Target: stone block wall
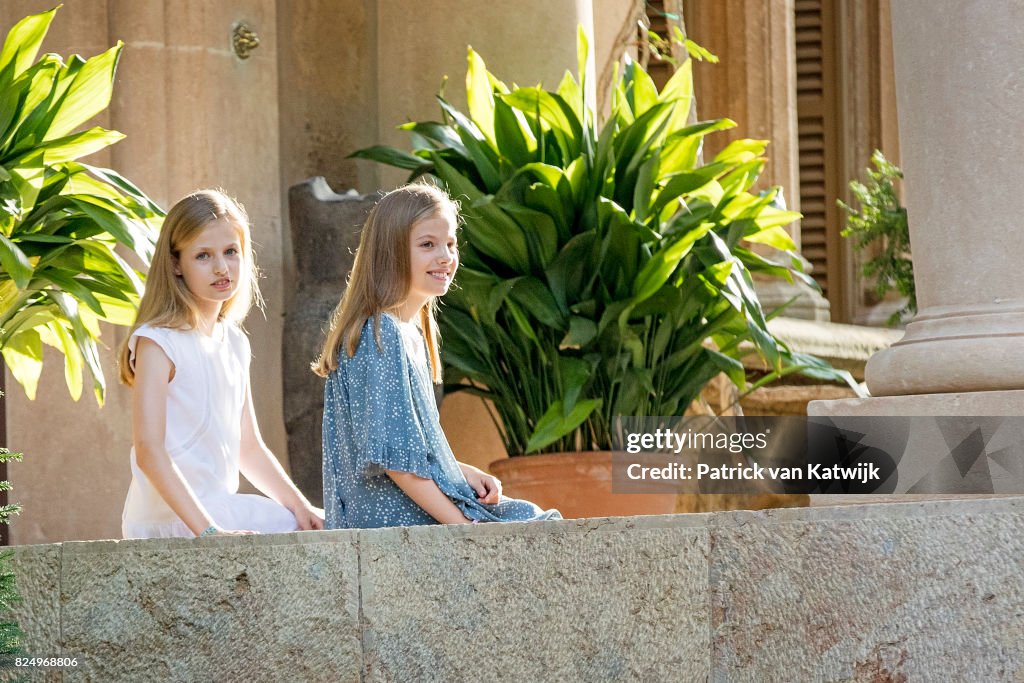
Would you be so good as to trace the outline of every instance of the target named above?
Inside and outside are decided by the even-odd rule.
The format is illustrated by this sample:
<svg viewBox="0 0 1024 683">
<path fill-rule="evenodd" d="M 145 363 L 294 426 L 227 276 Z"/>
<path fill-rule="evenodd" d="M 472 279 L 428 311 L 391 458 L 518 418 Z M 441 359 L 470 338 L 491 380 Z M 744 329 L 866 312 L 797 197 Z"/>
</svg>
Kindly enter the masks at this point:
<svg viewBox="0 0 1024 683">
<path fill-rule="evenodd" d="M 1024 673 L 1024 498 L 993 499 L 454 527 L 429 527 L 170 540 L 80 542 L 15 548 L 16 571 L 25 602 L 17 616 L 28 634 L 29 654 L 79 656 L 78 668 L 34 673 L 33 680 L 419 681 L 503 678 L 511 681 L 604 680 L 741 681 L 1020 681 Z"/>
</svg>

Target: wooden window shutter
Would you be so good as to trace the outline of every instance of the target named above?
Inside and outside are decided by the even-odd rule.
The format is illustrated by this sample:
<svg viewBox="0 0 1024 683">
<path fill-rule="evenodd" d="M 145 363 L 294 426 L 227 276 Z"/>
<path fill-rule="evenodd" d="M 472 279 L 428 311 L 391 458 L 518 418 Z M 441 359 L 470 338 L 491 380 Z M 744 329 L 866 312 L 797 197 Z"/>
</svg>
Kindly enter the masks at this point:
<svg viewBox="0 0 1024 683">
<path fill-rule="evenodd" d="M 833 320 L 844 320 L 847 316 L 844 306 L 839 217 L 836 202 L 839 190 L 839 132 L 836 93 L 837 82 L 835 53 L 834 4 L 831 0 L 795 0 L 795 21 L 800 208 L 804 216 L 801 225 L 801 251 L 813 265 L 812 274 L 830 303 Z"/>
</svg>

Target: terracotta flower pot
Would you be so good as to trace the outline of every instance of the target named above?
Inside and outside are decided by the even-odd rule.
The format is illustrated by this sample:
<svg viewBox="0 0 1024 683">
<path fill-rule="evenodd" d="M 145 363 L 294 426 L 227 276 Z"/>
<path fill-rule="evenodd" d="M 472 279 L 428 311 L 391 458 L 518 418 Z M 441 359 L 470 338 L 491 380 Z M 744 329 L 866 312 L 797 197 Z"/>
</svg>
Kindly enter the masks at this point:
<svg viewBox="0 0 1024 683">
<path fill-rule="evenodd" d="M 669 514 L 675 512 L 676 494 L 612 494 L 612 453 L 608 451 L 587 451 L 511 457 L 493 462 L 488 469 L 502 481 L 504 494 L 510 497 L 526 499 L 545 509 L 557 508 L 565 518 Z"/>
</svg>

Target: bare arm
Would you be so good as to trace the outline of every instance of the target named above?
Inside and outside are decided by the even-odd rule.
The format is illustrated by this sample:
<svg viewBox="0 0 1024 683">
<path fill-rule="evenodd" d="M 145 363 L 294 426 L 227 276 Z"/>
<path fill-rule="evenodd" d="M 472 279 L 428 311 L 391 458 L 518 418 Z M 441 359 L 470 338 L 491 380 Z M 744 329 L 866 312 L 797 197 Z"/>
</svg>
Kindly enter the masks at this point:
<svg viewBox="0 0 1024 683">
<path fill-rule="evenodd" d="M 135 355 L 135 380 L 132 394 L 133 416 L 133 439 L 138 467 L 175 514 L 198 536 L 206 529 L 217 525 L 202 505 L 165 449 L 166 413 L 168 387 L 174 368 L 170 360 L 158 344 L 147 338 L 139 337 Z"/>
<path fill-rule="evenodd" d="M 412 499 L 417 505 L 438 522 L 444 524 L 467 524 L 472 522 L 459 509 L 439 488 L 433 480 L 422 478 L 407 472 L 385 470 L 388 475 L 402 491 Z"/>
<path fill-rule="evenodd" d="M 324 529 L 323 511 L 314 507 L 299 490 L 285 472 L 277 459 L 263 441 L 254 412 L 250 385 L 247 391 L 246 403 L 243 410 L 241 432 L 240 471 L 257 488 L 271 498 L 290 510 L 295 516 L 301 530 Z"/>
</svg>

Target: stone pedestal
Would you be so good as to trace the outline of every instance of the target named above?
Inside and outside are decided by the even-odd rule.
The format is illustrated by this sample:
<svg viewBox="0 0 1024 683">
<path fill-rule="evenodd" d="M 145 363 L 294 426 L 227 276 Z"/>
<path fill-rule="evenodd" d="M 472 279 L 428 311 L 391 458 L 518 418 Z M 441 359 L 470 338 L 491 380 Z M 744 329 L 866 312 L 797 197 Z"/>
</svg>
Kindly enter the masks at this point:
<svg viewBox="0 0 1024 683">
<path fill-rule="evenodd" d="M 921 395 L 876 397 L 861 399 L 850 399 L 826 401 L 814 401 L 808 404 L 808 416 L 815 417 L 935 416 L 984 416 L 995 417 L 1024 415 L 1024 390 L 944 393 Z M 966 499 L 1003 497 L 1010 494 L 879 494 L 857 495 L 810 495 L 811 506 L 827 506 L 872 503 L 912 502 L 941 499 Z M 928 438 L 917 438 L 918 445 L 932 443 Z M 913 454 L 908 447 L 908 456 Z"/>
</svg>

